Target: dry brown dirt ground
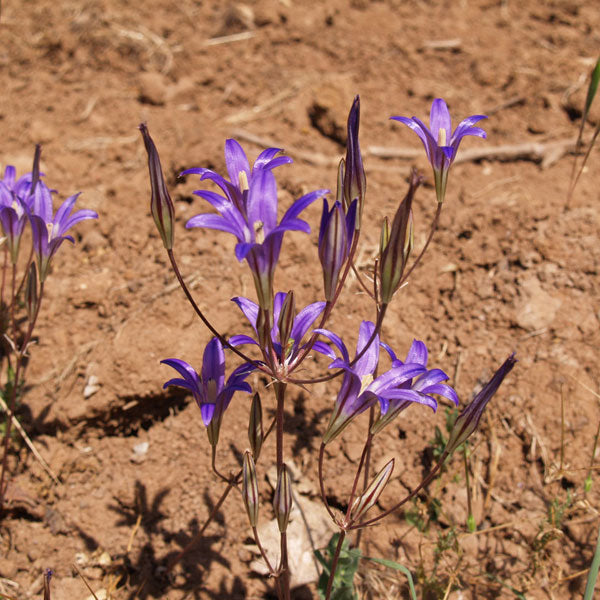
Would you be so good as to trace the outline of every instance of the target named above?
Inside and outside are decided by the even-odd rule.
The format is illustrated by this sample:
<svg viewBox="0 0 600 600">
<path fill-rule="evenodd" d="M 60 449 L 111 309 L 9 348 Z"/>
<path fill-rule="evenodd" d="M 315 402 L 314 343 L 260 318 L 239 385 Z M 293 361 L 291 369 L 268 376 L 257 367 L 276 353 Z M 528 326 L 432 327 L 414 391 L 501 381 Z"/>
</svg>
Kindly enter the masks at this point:
<svg viewBox="0 0 600 600">
<path fill-rule="evenodd" d="M 194 537 L 223 488 L 211 472 L 208 447 L 198 409 L 188 395 L 160 389 L 169 374 L 159 359 L 179 356 L 198 366 L 208 336 L 176 286 L 150 215 L 146 159 L 137 124 L 146 122 L 158 146 L 177 210 L 176 251 L 200 305 L 225 334 L 248 331 L 230 297 L 253 294 L 249 272 L 235 261 L 229 235 L 183 228 L 187 219 L 206 208 L 192 193 L 198 182 L 175 179 L 180 170 L 198 165 L 224 170 L 224 139 L 235 136 L 254 158 L 266 143 L 284 147 L 295 162 L 277 172 L 283 205 L 315 188 L 335 188 L 335 166 L 343 151 L 345 118 L 355 93 L 362 97 L 361 141 L 368 175 L 367 220 L 357 264 L 367 269 L 375 255 L 380 219 L 393 213 L 406 188 L 407 174 L 413 164 L 431 177 L 419 140 L 406 128 L 387 119 L 392 115 L 427 116 L 432 99 L 444 96 L 456 118 L 483 112 L 489 140 L 467 138 L 462 150 L 487 149 L 488 155 L 453 166 L 441 225 L 427 259 L 395 302 L 383 329 L 386 340 L 403 354 L 415 336 L 426 341 L 436 365 L 448 371 L 463 403 L 513 349 L 520 361 L 492 404 L 475 441 L 469 467 L 478 533 L 467 534 L 464 466 L 458 457 L 417 502 L 365 535 L 364 553 L 397 561 L 412 569 L 422 598 L 581 598 L 598 531 L 599 483 L 583 494 L 599 419 L 598 189 L 598 152 L 594 151 L 568 211 L 563 211 L 588 75 L 600 48 L 600 12 L 592 0 L 537 1 L 263 0 L 245 4 L 200 0 L 92 0 L 3 2 L 0 18 L 0 163 L 29 171 L 35 142 L 43 144 L 42 169 L 62 198 L 81 190 L 80 206 L 96 210 L 101 218 L 78 225 L 75 247 L 62 247 L 49 280 L 17 417 L 61 483 L 55 484 L 17 436 L 11 456 L 11 498 L 0 525 L 0 593 L 10 598 L 41 598 L 43 569 L 54 569 L 53 600 L 89 597 L 83 577 L 100 598 L 268 598 L 272 584 L 250 571 L 249 533 L 237 494 L 229 498 L 201 541 L 185 557 L 170 578 L 164 566 Z M 445 414 L 410 410 L 381 436 L 373 461 L 396 455 L 396 472 L 382 508 L 419 481 L 431 464 L 435 426 L 444 431 Z M 289 398 L 287 440 L 307 498 L 315 495 L 316 451 L 336 392 L 333 384 L 311 390 L 293 389 Z M 313 235 L 288 235 L 278 272 L 277 289 L 296 287 L 300 305 L 321 298 L 315 235 L 320 209 L 316 204 L 307 212 Z M 332 502 L 342 502 L 357 460 L 366 421 L 360 420 L 326 457 L 326 490 Z M 239 395 L 226 416 L 219 461 L 224 470 L 236 467 L 244 444 L 248 402 Z M 365 562 L 358 577 L 361 598 L 405 598 L 405 577 Z M 330 326 L 353 339 L 359 320 L 373 317 L 369 302 L 351 281 Z M 422 244 L 436 201 L 431 183 L 418 192 L 415 210 L 417 244 Z M 317 596 L 314 583 L 294 591 L 295 598 Z M 261 477 L 262 502 L 267 506 L 273 491 Z M 419 151 L 407 158 L 393 157 L 396 149 Z M 266 409 L 274 406 L 268 388 L 263 393 Z M 500 152 L 498 146 L 540 145 Z"/>
</svg>

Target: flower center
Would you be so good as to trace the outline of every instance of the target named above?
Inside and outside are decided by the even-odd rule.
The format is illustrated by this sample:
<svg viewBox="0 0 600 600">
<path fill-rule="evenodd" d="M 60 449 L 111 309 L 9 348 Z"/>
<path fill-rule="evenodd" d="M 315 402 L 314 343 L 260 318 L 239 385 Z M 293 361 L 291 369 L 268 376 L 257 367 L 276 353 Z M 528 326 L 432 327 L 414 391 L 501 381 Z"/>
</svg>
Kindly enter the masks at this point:
<svg viewBox="0 0 600 600">
<path fill-rule="evenodd" d="M 53 236 L 53 223 L 47 223 L 46 226 L 48 234 L 48 241 L 51 241 Z"/>
<path fill-rule="evenodd" d="M 207 395 L 206 402 L 212 404 L 216 404 L 217 396 L 217 385 L 216 380 L 210 378 L 206 383 L 206 391 Z"/>
</svg>

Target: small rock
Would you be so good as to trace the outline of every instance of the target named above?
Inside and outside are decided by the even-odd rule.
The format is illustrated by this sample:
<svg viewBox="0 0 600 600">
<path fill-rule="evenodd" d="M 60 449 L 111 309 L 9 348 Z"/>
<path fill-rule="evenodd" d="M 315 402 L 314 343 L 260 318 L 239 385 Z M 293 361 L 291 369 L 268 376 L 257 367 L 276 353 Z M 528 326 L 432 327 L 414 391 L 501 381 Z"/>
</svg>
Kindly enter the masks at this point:
<svg viewBox="0 0 600 600">
<path fill-rule="evenodd" d="M 96 392 L 100 390 L 101 386 L 98 377 L 94 375 L 90 375 L 88 379 L 87 383 L 83 391 L 84 399 L 87 399 L 94 395 Z"/>
<path fill-rule="evenodd" d="M 153 72 L 141 73 L 138 80 L 138 98 L 140 102 L 160 106 L 166 103 L 168 95 L 168 84 L 166 78 L 159 73 Z"/>
<path fill-rule="evenodd" d="M 97 561 L 97 565 L 104 567 L 109 567 L 112 562 L 111 556 L 110 556 L 108 552 L 104 551 L 98 558 Z"/>
<path fill-rule="evenodd" d="M 144 461 L 149 448 L 149 442 L 142 442 L 137 444 L 133 447 L 133 453 L 130 458 L 131 461 L 138 464 Z"/>
<path fill-rule="evenodd" d="M 531 277 L 520 284 L 519 288 L 520 298 L 516 306 L 516 314 L 515 316 L 517 324 L 524 329 L 532 331 L 542 329 L 549 326 L 555 318 L 557 312 L 561 305 L 561 300 L 555 298 L 543 290 L 537 277 Z"/>
</svg>

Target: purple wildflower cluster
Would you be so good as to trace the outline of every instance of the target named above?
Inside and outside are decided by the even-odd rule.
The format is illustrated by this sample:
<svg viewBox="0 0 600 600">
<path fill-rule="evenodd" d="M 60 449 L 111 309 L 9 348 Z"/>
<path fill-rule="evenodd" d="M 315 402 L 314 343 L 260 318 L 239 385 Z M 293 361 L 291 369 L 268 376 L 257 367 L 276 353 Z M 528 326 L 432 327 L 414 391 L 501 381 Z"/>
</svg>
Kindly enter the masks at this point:
<svg viewBox="0 0 600 600">
<path fill-rule="evenodd" d="M 97 213 L 86 209 L 72 212 L 79 193 L 67 198 L 54 213 L 52 195 L 56 192 L 50 189 L 43 180 L 39 168 L 41 151 L 38 145 L 35 152 L 32 171 L 18 177 L 14 166 L 7 166 L 0 182 L 0 225 L 3 234 L 4 254 L 2 281 L 0 292 L 0 337 L 8 343 L 3 344 L 3 354 L 7 359 L 7 376 L 5 381 L 18 382 L 8 386 L 8 407 L 3 438 L 3 454 L 0 476 L 0 513 L 3 506 L 6 489 L 5 481 L 10 438 L 16 401 L 16 390 L 22 382 L 25 355 L 38 317 L 43 297 L 45 281 L 49 273 L 52 259 L 65 240 L 74 243 L 74 238 L 67 232 L 75 225 L 84 220 L 97 218 Z M 27 318 L 21 319 L 17 313 L 22 300 L 25 307 Z M 22 252 L 23 238 L 31 241 L 30 251 Z M 24 236 L 28 224 L 30 235 Z"/>
<path fill-rule="evenodd" d="M 192 216 L 185 227 L 213 229 L 231 234 L 236 238 L 235 259 L 246 262 L 255 283 L 256 301 L 240 296 L 232 298 L 249 323 L 254 335 L 239 333 L 228 337 L 219 333 L 195 302 L 181 277 L 173 249 L 174 211 L 162 174 L 158 153 L 145 125 L 140 126 L 148 154 L 152 193 L 151 210 L 178 279 L 193 306 L 214 336 L 206 347 L 200 374 L 183 359 L 162 360 L 181 376 L 167 381 L 164 386 L 178 386 L 190 391 L 199 406 L 213 451 L 213 469 L 231 485 L 241 482 L 246 511 L 260 548 L 256 526 L 259 498 L 255 467 L 263 440 L 273 429 L 276 433 L 276 459 L 278 482 L 273 505 L 284 543 L 292 499 L 290 473 L 284 461 L 284 427 L 286 391 L 291 384 L 308 388 L 316 382 L 339 381 L 329 422 L 323 433 L 319 461 L 319 479 L 323 500 L 342 532 L 362 526 L 366 511 L 372 509 L 393 473 L 394 460 L 387 463 L 358 497 L 355 493 L 365 458 L 378 434 L 412 404 L 436 410 L 440 400 L 456 407 L 460 401 L 443 370 L 428 365 L 429 355 L 425 342 L 414 339 L 403 361 L 380 336 L 388 307 L 421 260 L 436 229 L 446 191 L 448 174 L 464 136 L 487 137 L 484 130 L 474 125 L 486 117 L 477 114 L 462 121 L 453 132 L 447 103 L 437 98 L 431 107 L 430 128 L 417 118 L 391 117 L 410 127 L 421 138 L 433 170 L 438 206 L 424 249 L 413 259 L 414 231 L 412 201 L 423 178 L 413 171 L 407 193 L 393 217 L 384 220 L 381 231 L 379 254 L 367 279 L 355 268 L 354 261 L 364 220 L 366 195 L 366 177 L 359 142 L 360 102 L 356 97 L 349 114 L 345 157 L 339 163 L 335 198 L 328 200 L 328 189 L 317 189 L 295 200 L 280 219 L 275 170 L 293 161 L 278 148 L 262 150 L 252 166 L 240 144 L 232 139 L 225 141 L 226 177 L 209 168 L 188 168 L 181 175 L 199 175 L 201 188 L 194 192 L 215 210 Z M 275 274 L 286 231 L 312 232 L 303 214 L 319 198 L 323 203 L 317 245 L 323 280 L 323 298 L 297 311 L 294 291 L 275 293 Z M 327 504 L 322 473 L 323 450 L 365 411 L 370 411 L 370 421 L 363 454 L 344 519 L 338 519 Z M 244 454 L 242 471 L 228 479 L 215 467 L 215 449 L 223 416 L 236 391 L 255 392 L 250 408 L 249 441 L 251 449 Z M 345 332 L 334 332 L 328 324 L 351 269 L 365 293 L 372 298 L 378 319 L 359 323 L 355 355 L 351 358 Z M 516 361 L 511 357 L 504 363 L 482 393 L 459 416 L 451 440 L 436 470 L 474 431 L 484 408 Z M 264 434 L 261 403 L 252 372 L 265 376 L 274 392 L 276 404 L 273 422 Z M 315 353 L 330 358 L 329 374 L 314 378 L 299 378 L 300 366 Z M 287 559 L 282 546 L 282 563 L 273 569 L 265 556 L 272 574 L 282 580 L 278 594 L 285 598 Z M 225 381 L 225 350 L 233 351 L 243 361 Z M 392 508 L 368 524 L 390 513 Z"/>
</svg>

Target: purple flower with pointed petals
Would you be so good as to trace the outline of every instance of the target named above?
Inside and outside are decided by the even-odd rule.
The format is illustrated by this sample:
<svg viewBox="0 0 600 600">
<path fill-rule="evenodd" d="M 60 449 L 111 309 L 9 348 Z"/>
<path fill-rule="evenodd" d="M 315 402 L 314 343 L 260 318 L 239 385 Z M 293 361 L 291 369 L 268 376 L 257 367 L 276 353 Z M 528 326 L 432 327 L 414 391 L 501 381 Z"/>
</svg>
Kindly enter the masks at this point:
<svg viewBox="0 0 600 600">
<path fill-rule="evenodd" d="M 282 346 L 278 324 L 281 310 L 287 296 L 286 293 L 279 292 L 275 295 L 273 307 L 273 318 L 274 324 L 271 330 L 271 339 L 282 370 L 281 375 L 285 375 L 294 364 L 304 347 L 302 340 L 314 322 L 321 314 L 325 306 L 325 302 L 315 302 L 302 309 L 294 318 L 289 341 L 284 349 Z M 259 312 L 259 306 L 249 299 L 242 297 L 236 297 L 232 299 L 238 306 L 250 323 L 258 336 L 257 323 Z M 238 346 L 246 344 L 260 345 L 256 340 L 249 336 L 241 334 L 233 336 L 228 341 L 233 346 Z M 329 354 L 331 350 L 327 344 L 317 341 L 313 347 L 317 351 Z"/>
<path fill-rule="evenodd" d="M 473 115 L 463 120 L 452 133 L 451 119 L 446 102 L 440 98 L 436 98 L 432 103 L 429 128 L 417 117 L 410 118 L 399 116 L 390 117 L 391 119 L 399 121 L 411 128 L 419 137 L 423 143 L 429 160 L 433 168 L 438 202 L 442 203 L 444 199 L 447 180 L 448 171 L 456 156 L 458 148 L 463 137 L 470 135 L 486 138 L 486 132 L 474 124 L 487 117 L 483 115 Z"/>
<path fill-rule="evenodd" d="M 263 151 L 256 160 L 252 169 L 242 148 L 237 141 L 230 139 L 225 144 L 225 156 L 229 180 L 209 169 L 197 168 L 186 170 L 182 174 L 199 174 L 201 180 L 211 180 L 223 191 L 222 195 L 212 191 L 200 190 L 193 192 L 210 203 L 219 214 L 201 214 L 191 218 L 186 225 L 187 228 L 204 227 L 224 231 L 232 234 L 238 239 L 234 253 L 239 261 L 246 259 L 254 276 L 260 306 L 268 311 L 272 301 L 273 274 L 278 260 L 284 232 L 295 230 L 310 233 L 309 224 L 299 218 L 300 213 L 313 202 L 326 194 L 329 190 L 318 190 L 307 194 L 294 202 L 278 224 L 278 207 L 276 179 L 271 171 L 276 167 L 293 161 L 288 156 L 278 156 L 281 150 L 273 147 Z"/>
<path fill-rule="evenodd" d="M 51 191 L 39 178 L 39 171 L 37 174 L 36 185 L 33 186 L 34 176 L 33 172 L 23 175 L 17 179 L 15 167 L 8 165 L 5 170 L 4 178 L 0 182 L 0 223 L 6 237 L 13 264 L 17 262 L 21 236 L 29 215 L 35 206 L 40 204 L 46 199 L 51 198 Z"/>
<path fill-rule="evenodd" d="M 216 445 L 222 417 L 236 391 L 252 392 L 251 387 L 245 380 L 250 373 L 256 368 L 252 365 L 245 364 L 235 369 L 225 384 L 225 357 L 222 345 L 218 338 L 214 337 L 207 345 L 204 352 L 201 376 L 185 361 L 178 359 L 165 359 L 160 362 L 174 368 L 182 378 L 173 378 L 166 382 L 163 387 L 176 386 L 184 388 L 192 392 L 194 398 L 200 409 L 203 422 L 208 429 L 211 444 Z"/>
<path fill-rule="evenodd" d="M 420 369 L 416 377 L 408 379 L 396 387 L 387 391 L 386 395 L 380 399 L 380 416 L 372 426 L 371 433 L 376 433 L 388 424 L 401 412 L 413 402 L 425 403 L 435 408 L 437 404 L 433 394 L 443 397 L 458 405 L 458 396 L 452 387 L 442 382 L 448 380 L 448 375 L 440 369 L 427 369 L 428 351 L 423 341 L 414 340 L 404 362 L 398 359 L 392 349 L 384 343 L 383 345 L 392 359 L 392 368 L 398 368 L 409 365 Z"/>
<path fill-rule="evenodd" d="M 48 273 L 50 261 L 64 240 L 74 243 L 73 237 L 65 234 L 72 226 L 84 220 L 98 218 L 98 214 L 92 210 L 86 209 L 79 210 L 71 214 L 79 193 L 71 196 L 65 200 L 53 216 L 52 198 L 50 193 L 37 193 L 41 188 L 38 183 L 34 194 L 33 203 L 29 216 L 32 229 L 33 245 L 38 261 L 40 281 L 44 281 Z"/>
<path fill-rule="evenodd" d="M 332 332 L 324 329 L 316 329 L 315 332 L 327 337 L 341 353 L 341 358 L 335 358 L 328 368 L 340 368 L 345 371 L 334 409 L 326 432 L 323 439 L 324 445 L 332 440 L 359 414 L 379 401 L 382 406 L 387 406 L 395 398 L 397 389 L 405 383 L 423 374 L 426 370 L 422 365 L 416 363 L 393 365 L 390 369 L 374 379 L 374 374 L 378 365 L 380 341 L 377 334 L 361 358 L 352 364 L 346 347 L 341 338 Z M 363 321 L 360 327 L 356 355 L 360 354 L 373 336 L 375 325 L 368 321 Z M 427 405 L 435 410 L 437 404 L 431 396 L 414 394 L 410 401 Z M 329 348 L 329 356 L 335 357 L 335 353 Z"/>
</svg>

